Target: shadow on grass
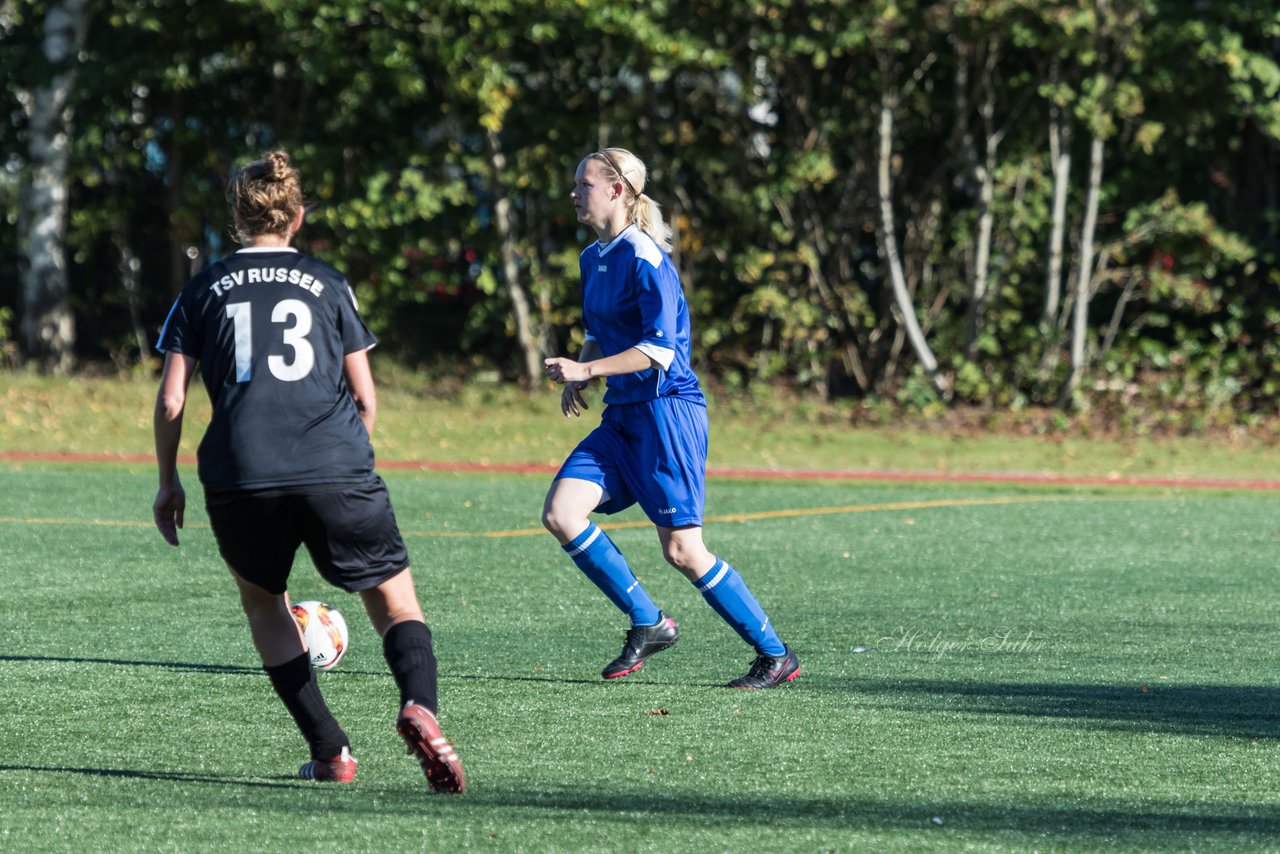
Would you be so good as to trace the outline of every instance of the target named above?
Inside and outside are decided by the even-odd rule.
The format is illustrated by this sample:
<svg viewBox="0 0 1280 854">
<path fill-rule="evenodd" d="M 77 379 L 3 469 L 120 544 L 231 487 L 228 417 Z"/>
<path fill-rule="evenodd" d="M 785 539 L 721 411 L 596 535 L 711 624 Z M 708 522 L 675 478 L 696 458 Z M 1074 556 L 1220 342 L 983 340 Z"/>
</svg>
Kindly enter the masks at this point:
<svg viewBox="0 0 1280 854">
<path fill-rule="evenodd" d="M 1280 738 L 1280 686 L 1143 684 L 1137 682 L 1122 685 L 1045 683 L 1008 683 L 948 680 L 871 680 L 841 684 L 840 690 L 857 694 L 873 694 L 886 699 L 897 710 L 925 713 L 941 709 L 979 714 L 1043 718 L 1081 727 L 1131 732 L 1152 732 L 1245 738 Z M 837 688 L 835 682 L 810 680 L 816 689 Z"/>
<path fill-rule="evenodd" d="M 339 788 L 351 796 L 335 802 L 332 788 L 289 778 L 266 780 L 226 774 L 0 764 L 0 771 L 130 779 L 229 788 L 242 787 L 289 795 L 280 801 L 264 796 L 256 805 L 263 814 L 277 811 L 294 815 L 309 802 L 320 811 L 351 815 L 416 816 L 454 812 L 474 817 L 477 810 L 491 811 L 503 821 L 522 822 L 596 816 L 614 823 L 636 818 L 658 818 L 672 831 L 685 822 L 705 828 L 759 826 L 762 832 L 817 830 L 828 833 L 920 829 L 943 838 L 966 832 L 1001 832 L 1035 837 L 1140 843 L 1145 847 L 1173 841 L 1185 846 L 1187 833 L 1263 837 L 1280 833 L 1280 813 L 1273 808 L 1187 802 L 1175 803 L 1155 801 L 1138 804 L 1090 800 L 1076 805 L 994 804 L 978 801 L 909 802 L 850 798 L 799 797 L 774 794 L 742 795 L 678 795 L 650 789 L 642 792 L 606 792 L 598 788 L 520 789 L 488 789 L 478 785 L 462 796 L 433 795 L 421 789 L 388 799 L 386 788 L 375 788 L 376 798 L 362 797 L 360 785 Z M 201 802 L 205 810 L 217 807 L 211 788 Z"/>
<path fill-rule="evenodd" d="M 640 676 L 633 675 L 617 679 L 607 680 L 600 677 L 588 678 L 548 676 L 520 676 L 501 674 L 488 675 L 484 674 L 447 674 L 447 680 L 487 682 L 536 683 L 551 685 L 579 685 L 609 690 L 622 690 L 624 686 L 641 687 L 648 689 L 659 687 L 677 689 L 683 688 L 698 689 L 727 690 L 726 682 L 695 681 L 684 679 L 671 679 L 657 674 Z"/>
<path fill-rule="evenodd" d="M 587 788 L 549 790 L 472 788 L 465 796 L 440 796 L 421 791 L 390 799 L 360 797 L 360 786 L 340 787 L 351 796 L 335 802 L 330 788 L 290 779 L 266 780 L 207 773 L 0 764 L 0 772 L 27 772 L 147 780 L 168 783 L 241 787 L 289 795 L 284 800 L 264 799 L 256 805 L 261 812 L 281 811 L 293 815 L 308 801 L 322 811 L 352 815 L 415 816 L 453 812 L 474 816 L 477 810 L 491 811 L 506 821 L 522 822 L 594 816 L 613 822 L 655 817 L 672 830 L 687 822 L 705 828 L 737 828 L 756 825 L 764 832 L 816 830 L 827 833 L 919 829 L 939 836 L 939 841 L 959 833 L 1011 833 L 1030 837 L 1141 843 L 1145 846 L 1176 840 L 1186 845 L 1188 834 L 1262 837 L 1280 833 L 1280 815 L 1272 808 L 1216 804 L 1151 802 L 1144 804 L 1083 803 L 1078 805 L 994 804 L 977 801 L 908 802 L 841 798 L 809 798 L 780 795 L 685 796 L 654 791 L 608 792 Z M 212 799 L 201 800 L 206 809 L 214 807 Z"/>
<path fill-rule="evenodd" d="M 446 674 L 445 679 L 462 681 L 501 682 L 526 683 L 564 684 L 590 685 L 609 684 L 600 679 L 588 679 L 545 676 L 518 676 L 498 674 L 491 675 L 479 674 Z"/>
<path fill-rule="evenodd" d="M 104 658 L 59 656 L 17 655 L 0 655 L 0 663 L 15 662 L 63 663 L 128 667 L 153 668 L 182 672 L 217 674 L 263 676 L 263 669 L 257 666 L 208 664 L 201 663 L 166 661 L 150 661 Z M 587 685 L 608 684 L 599 679 L 585 679 L 556 677 L 467 674 L 448 674 L 446 678 L 452 680 L 490 681 L 499 682 L 525 682 L 555 684 L 578 684 Z M 390 677 L 389 671 L 384 670 L 372 671 L 356 670 L 343 666 L 336 673 L 345 676 Z"/>
<path fill-rule="evenodd" d="M 0 662 L 34 662 L 124 666 L 135 667 L 149 667 L 180 671 L 208 673 L 239 674 L 249 674 L 262 675 L 262 669 L 258 667 L 180 662 L 148 661 L 100 658 L 21 655 L 0 655 Z"/>
<path fill-rule="evenodd" d="M 674 820 L 685 819 L 707 826 L 735 826 L 757 824 L 772 831 L 788 827 L 798 830 L 806 827 L 855 830 L 925 829 L 942 834 L 958 831 L 1008 831 L 1026 834 L 1113 838 L 1130 834 L 1146 839 L 1152 831 L 1178 833 L 1280 834 L 1280 814 L 1272 808 L 1240 805 L 1152 802 L 1143 805 L 1095 803 L 1074 805 L 996 804 L 981 802 L 917 802 L 776 796 L 707 796 L 683 797 L 655 792 L 625 794 L 567 789 L 559 791 L 475 791 L 456 802 L 503 807 L 533 808 L 578 813 L 583 811 L 617 817 L 635 814 Z"/>
<path fill-rule="evenodd" d="M 72 774 L 90 777 L 136 779 L 183 783 L 210 784 L 293 789 L 307 782 L 292 778 L 283 778 L 279 781 L 249 780 L 242 776 L 193 772 L 170 772 L 62 766 L 0 765 L 0 772 L 26 772 L 60 774 Z"/>
</svg>

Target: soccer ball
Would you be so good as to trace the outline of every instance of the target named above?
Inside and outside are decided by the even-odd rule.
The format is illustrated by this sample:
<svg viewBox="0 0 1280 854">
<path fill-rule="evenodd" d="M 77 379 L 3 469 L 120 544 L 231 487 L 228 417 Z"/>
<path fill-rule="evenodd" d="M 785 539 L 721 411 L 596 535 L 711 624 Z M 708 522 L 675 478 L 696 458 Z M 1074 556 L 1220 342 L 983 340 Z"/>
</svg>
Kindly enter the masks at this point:
<svg viewBox="0 0 1280 854">
<path fill-rule="evenodd" d="M 349 647 L 348 629 L 345 620 L 339 611 L 327 604 L 316 600 L 308 600 L 291 605 L 292 613 L 302 632 L 304 641 L 309 651 L 311 663 L 317 670 L 326 671 L 337 665 Z"/>
</svg>

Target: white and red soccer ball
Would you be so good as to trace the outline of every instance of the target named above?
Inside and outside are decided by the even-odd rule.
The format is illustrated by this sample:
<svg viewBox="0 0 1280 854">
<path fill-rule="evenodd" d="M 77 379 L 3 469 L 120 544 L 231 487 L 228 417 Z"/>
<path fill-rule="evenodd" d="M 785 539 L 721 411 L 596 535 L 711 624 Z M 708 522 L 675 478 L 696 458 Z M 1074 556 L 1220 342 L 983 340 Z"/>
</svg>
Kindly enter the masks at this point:
<svg viewBox="0 0 1280 854">
<path fill-rule="evenodd" d="M 291 610 L 302 632 L 303 638 L 309 651 L 311 663 L 317 670 L 326 671 L 336 666 L 345 654 L 349 646 L 348 629 L 345 620 L 339 611 L 327 604 L 316 600 L 308 600 L 292 604 Z"/>
</svg>

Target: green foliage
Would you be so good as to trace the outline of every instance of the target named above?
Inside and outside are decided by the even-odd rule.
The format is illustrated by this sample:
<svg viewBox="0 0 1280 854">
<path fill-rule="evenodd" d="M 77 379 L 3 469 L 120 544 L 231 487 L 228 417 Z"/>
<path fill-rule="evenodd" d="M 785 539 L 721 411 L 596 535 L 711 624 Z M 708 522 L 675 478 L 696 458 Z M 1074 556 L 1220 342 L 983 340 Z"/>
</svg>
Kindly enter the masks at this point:
<svg viewBox="0 0 1280 854">
<path fill-rule="evenodd" d="M 14 367 L 18 359 L 18 349 L 14 337 L 13 328 L 14 314 L 12 310 L 6 307 L 0 307 L 0 367 L 9 368 Z"/>
<path fill-rule="evenodd" d="M 153 334 L 180 284 L 203 260 L 232 250 L 221 187 L 232 165 L 281 144 L 295 155 L 313 205 L 300 245 L 344 269 L 385 349 L 426 365 L 454 356 L 463 370 L 521 371 L 494 210 L 500 196 L 511 202 L 510 250 L 534 310 L 532 333 L 547 351 L 573 353 L 580 344 L 576 255 L 594 237 L 575 222 L 567 194 L 578 158 L 603 144 L 631 147 L 650 165 L 649 192 L 678 231 L 674 253 L 695 318 L 695 358 L 701 369 L 727 383 L 784 379 L 820 393 L 915 400 L 913 361 L 891 299 L 877 186 L 880 104 L 894 104 L 890 208 L 912 304 L 960 402 L 992 406 L 1051 403 L 1058 395 L 1070 298 L 1053 318 L 1042 318 L 1055 198 L 1045 128 L 1056 113 L 1071 133 L 1064 269 L 1078 262 L 1089 142 L 1094 134 L 1106 143 L 1085 402 L 1113 401 L 1113 387 L 1139 386 L 1142 406 L 1192 408 L 1215 358 L 1237 372 L 1199 407 L 1245 419 L 1277 403 L 1269 313 L 1277 306 L 1280 128 L 1280 21 L 1265 3 L 1158 4 L 1150 0 L 884 2 L 755 0 L 636 4 L 571 0 L 390 0 L 372 5 L 351 0 L 111 0 L 96 6 L 74 89 L 69 251 L 82 352 L 103 357 L 131 338 L 129 310 L 138 310 Z M 16 218 L 27 133 L 24 97 L 49 73 L 37 54 L 46 2 L 0 6 L 0 58 L 13 73 L 0 90 L 9 119 L 0 128 L 10 158 L 0 176 L 8 227 L 0 231 L 0 305 L 18 311 Z M 980 167 L 988 143 L 995 151 L 987 297 L 970 327 L 980 214 Z M 125 295 L 118 271 L 126 250 L 140 261 L 139 293 Z"/>
</svg>

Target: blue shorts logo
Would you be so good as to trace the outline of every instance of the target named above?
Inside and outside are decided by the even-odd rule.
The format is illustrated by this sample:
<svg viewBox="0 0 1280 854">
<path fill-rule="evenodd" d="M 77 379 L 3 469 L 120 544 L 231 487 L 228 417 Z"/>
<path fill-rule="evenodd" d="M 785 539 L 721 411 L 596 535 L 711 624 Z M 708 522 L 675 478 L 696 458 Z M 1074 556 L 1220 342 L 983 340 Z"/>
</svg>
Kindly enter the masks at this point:
<svg viewBox="0 0 1280 854">
<path fill-rule="evenodd" d="M 675 507 L 661 509 L 663 508 L 657 509 L 657 513 L 663 515 L 668 515 L 673 514 L 677 511 Z"/>
</svg>

